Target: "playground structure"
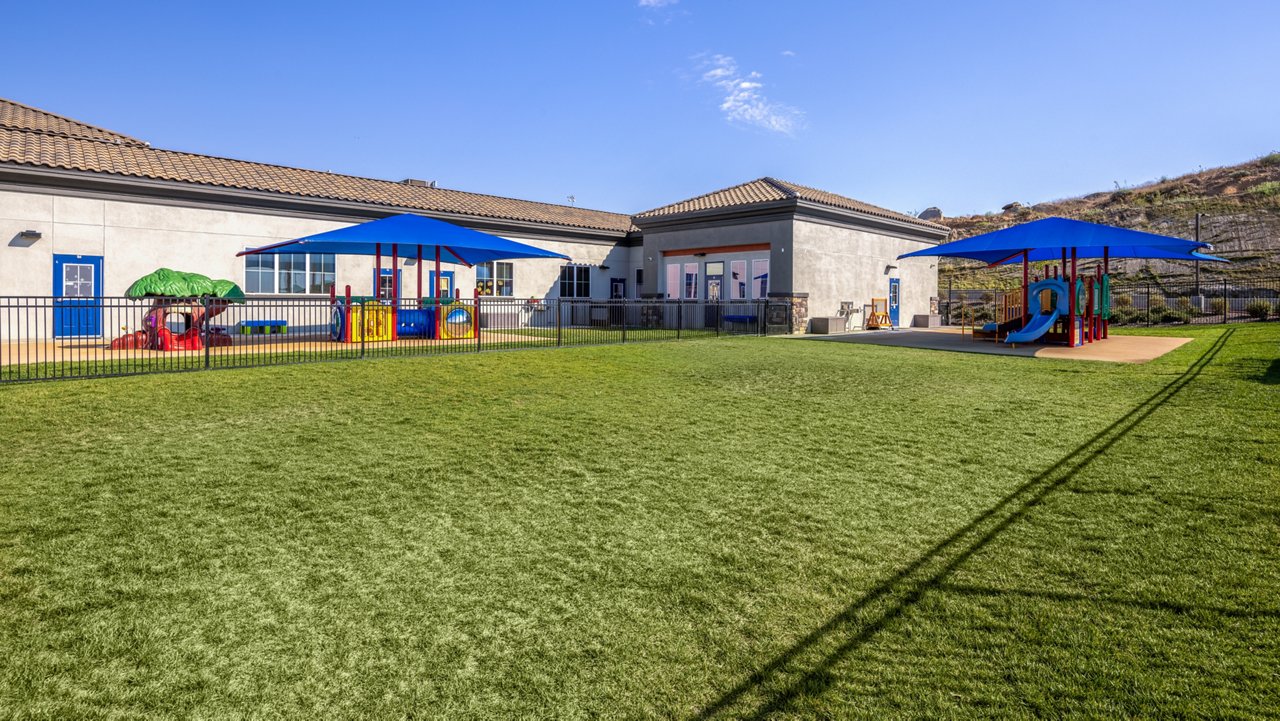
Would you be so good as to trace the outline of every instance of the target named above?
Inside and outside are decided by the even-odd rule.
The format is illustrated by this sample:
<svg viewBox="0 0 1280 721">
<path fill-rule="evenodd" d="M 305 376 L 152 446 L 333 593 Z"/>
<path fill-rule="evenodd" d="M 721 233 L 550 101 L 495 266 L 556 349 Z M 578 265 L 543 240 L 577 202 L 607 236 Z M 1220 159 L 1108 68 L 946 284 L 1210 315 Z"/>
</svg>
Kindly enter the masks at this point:
<svg viewBox="0 0 1280 721">
<path fill-rule="evenodd" d="M 478 289 L 475 304 L 463 304 L 458 297 L 422 298 L 416 302 L 418 307 L 403 307 L 401 302 L 371 298 L 352 298 L 350 286 L 346 286 L 344 297 L 338 297 L 334 288 L 330 294 L 331 315 L 330 338 L 335 341 L 347 343 L 394 341 L 402 339 L 455 340 L 479 338 L 479 315 L 474 311 L 478 306 Z"/>
<path fill-rule="evenodd" d="M 129 298 L 152 298 L 152 306 L 142 319 L 143 328 L 114 339 L 109 346 L 113 350 L 139 349 L 163 351 L 198 351 L 210 347 L 230 346 L 233 342 L 224 329 L 208 325 L 211 319 L 225 312 L 231 303 L 243 303 L 245 296 L 235 283 L 225 280 L 213 280 L 204 275 L 161 268 L 135 281 L 125 293 Z M 183 329 L 176 331 L 170 326 L 180 323 Z"/>
<path fill-rule="evenodd" d="M 1112 305 L 1109 267 L 1111 258 L 1156 258 L 1190 261 L 1226 261 L 1199 251 L 1210 248 L 1209 244 L 1062 218 L 1046 218 L 902 255 L 898 257 L 941 256 L 963 258 L 985 262 L 988 268 L 1014 262 L 1022 263 L 1022 282 L 1019 290 L 1006 292 L 997 297 L 997 318 L 979 328 L 973 327 L 971 338 L 1014 344 L 1036 342 L 1060 343 L 1072 348 L 1108 339 Z M 1092 271 L 1080 272 L 1079 259 L 1098 259 Z M 962 314 L 961 333 L 972 324 L 973 315 Z M 1045 263 L 1033 276 L 1032 262 Z"/>
<path fill-rule="evenodd" d="M 1076 274 L 1074 298 L 1070 293 L 1061 266 L 1052 265 L 1045 268 L 1043 274 L 1030 274 L 1030 284 L 1018 289 L 997 293 L 995 300 L 996 319 L 979 327 L 972 320 L 972 311 L 962 313 L 961 332 L 969 331 L 973 340 L 989 340 L 1013 344 L 1041 341 L 1075 346 L 1108 338 L 1111 311 L 1110 277 L 1104 270 L 1106 261 L 1103 265 L 1095 266 L 1094 273 Z"/>
</svg>

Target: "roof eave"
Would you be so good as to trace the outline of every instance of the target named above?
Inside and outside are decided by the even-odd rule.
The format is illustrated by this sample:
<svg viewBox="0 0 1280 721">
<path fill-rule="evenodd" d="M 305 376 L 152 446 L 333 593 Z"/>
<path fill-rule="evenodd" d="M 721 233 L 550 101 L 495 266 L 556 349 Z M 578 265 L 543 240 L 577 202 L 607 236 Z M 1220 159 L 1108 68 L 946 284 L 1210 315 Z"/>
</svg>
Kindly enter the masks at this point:
<svg viewBox="0 0 1280 721">
<path fill-rule="evenodd" d="M 187 199 L 219 205 L 235 205 L 257 208 L 305 212 L 337 218 L 376 218 L 398 213 L 412 213 L 494 230 L 546 237 L 594 239 L 615 242 L 626 238 L 631 229 L 610 229 L 441 211 L 389 204 L 355 201 L 270 191 L 243 189 L 211 184 L 147 178 L 123 174 L 78 170 L 0 161 L 0 183 L 11 179 L 37 187 L 108 193 L 156 199 Z"/>
</svg>

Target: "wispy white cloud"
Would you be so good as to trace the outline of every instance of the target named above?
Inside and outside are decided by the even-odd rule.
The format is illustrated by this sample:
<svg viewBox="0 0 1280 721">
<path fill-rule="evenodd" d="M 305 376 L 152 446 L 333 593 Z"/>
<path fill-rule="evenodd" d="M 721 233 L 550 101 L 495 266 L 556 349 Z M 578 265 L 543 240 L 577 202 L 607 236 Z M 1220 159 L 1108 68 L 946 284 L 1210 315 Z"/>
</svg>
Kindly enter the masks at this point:
<svg viewBox="0 0 1280 721">
<path fill-rule="evenodd" d="M 793 57 L 797 55 L 796 51 L 788 50 L 783 50 L 780 54 L 786 57 Z"/>
<path fill-rule="evenodd" d="M 762 75 L 758 72 L 741 72 L 735 58 L 726 55 L 716 54 L 701 60 L 701 81 L 712 85 L 724 93 L 719 107 L 729 121 L 742 123 L 791 136 L 804 125 L 804 113 L 797 108 L 770 100 L 763 92 Z"/>
<path fill-rule="evenodd" d="M 680 0 L 638 0 L 638 6 L 644 8 L 663 8 L 672 5 L 677 4 Z"/>
</svg>

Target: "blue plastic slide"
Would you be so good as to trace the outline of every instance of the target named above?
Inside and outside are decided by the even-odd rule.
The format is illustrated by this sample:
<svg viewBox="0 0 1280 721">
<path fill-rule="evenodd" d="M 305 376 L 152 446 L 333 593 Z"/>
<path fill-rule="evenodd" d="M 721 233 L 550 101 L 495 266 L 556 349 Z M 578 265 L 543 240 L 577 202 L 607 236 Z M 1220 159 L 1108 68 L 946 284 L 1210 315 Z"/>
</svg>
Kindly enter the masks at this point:
<svg viewBox="0 0 1280 721">
<path fill-rule="evenodd" d="M 1050 313 L 1033 316 L 1030 322 L 1021 329 L 1008 334 L 1004 340 L 1008 343 L 1022 343 L 1035 341 L 1051 329 L 1059 317 L 1059 313 L 1055 310 Z"/>
<path fill-rule="evenodd" d="M 1030 321 L 1022 328 L 1009 334 L 1004 340 L 1008 343 L 1023 343 L 1035 341 L 1051 329 L 1060 316 L 1065 315 L 1068 311 L 1067 284 L 1063 279 L 1049 278 L 1031 284 L 1028 290 L 1028 312 L 1031 317 Z M 1042 313 L 1041 294 L 1048 290 L 1050 307 Z"/>
</svg>

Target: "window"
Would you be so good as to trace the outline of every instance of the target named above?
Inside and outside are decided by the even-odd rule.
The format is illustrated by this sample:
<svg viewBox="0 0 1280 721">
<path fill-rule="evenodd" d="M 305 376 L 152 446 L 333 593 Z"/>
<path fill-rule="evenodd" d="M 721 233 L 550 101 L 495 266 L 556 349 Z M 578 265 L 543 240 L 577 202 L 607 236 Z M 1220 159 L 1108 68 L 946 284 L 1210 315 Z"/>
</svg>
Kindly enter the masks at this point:
<svg viewBox="0 0 1280 721">
<path fill-rule="evenodd" d="M 696 299 L 698 296 L 698 263 L 686 263 L 684 266 L 684 293 L 683 297 L 686 299 Z"/>
<path fill-rule="evenodd" d="M 245 292 L 253 294 L 306 294 L 328 294 L 336 283 L 336 260 L 334 254 L 316 254 L 294 253 L 277 255 L 262 254 L 245 256 Z"/>
<path fill-rule="evenodd" d="M 277 287 L 277 292 L 282 293 L 300 294 L 306 292 L 306 274 L 307 254 L 282 254 L 278 256 L 277 271 L 278 282 Z"/>
<path fill-rule="evenodd" d="M 81 264 L 65 263 L 63 267 L 63 287 L 62 296 L 72 298 L 93 297 L 94 277 L 94 266 L 90 264 Z"/>
<path fill-rule="evenodd" d="M 275 289 L 274 281 L 275 261 L 275 256 L 269 255 L 250 255 L 245 257 L 246 264 L 245 289 L 247 293 L 274 293 Z"/>
<path fill-rule="evenodd" d="M 378 279 L 378 287 L 376 293 L 376 297 L 380 299 L 393 299 L 397 298 L 397 286 L 398 276 L 390 269 L 381 269 Z"/>
<path fill-rule="evenodd" d="M 335 285 L 336 256 L 332 254 L 309 254 L 309 285 L 308 292 L 314 294 L 328 294 Z"/>
<path fill-rule="evenodd" d="M 730 261 L 730 271 L 729 296 L 731 300 L 741 300 L 747 297 L 748 282 L 746 276 L 746 261 L 742 260 Z"/>
<path fill-rule="evenodd" d="M 509 262 L 484 262 L 476 265 L 476 287 L 482 296 L 513 296 L 513 264 Z"/>
<path fill-rule="evenodd" d="M 678 299 L 680 296 L 682 270 L 680 264 L 676 263 L 671 263 L 666 266 L 666 297 L 669 299 Z"/>
<path fill-rule="evenodd" d="M 564 298 L 591 298 L 590 279 L 590 267 L 584 266 L 565 265 L 561 270 L 559 288 L 559 297 Z"/>
<path fill-rule="evenodd" d="M 643 268 L 637 268 L 635 274 L 635 298 L 641 298 L 641 291 L 643 284 L 644 273 Z"/>
<path fill-rule="evenodd" d="M 769 260 L 765 259 L 752 260 L 752 281 L 753 297 L 760 299 L 764 299 L 768 297 L 769 280 Z"/>
</svg>

